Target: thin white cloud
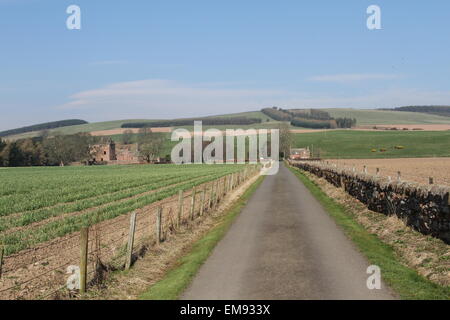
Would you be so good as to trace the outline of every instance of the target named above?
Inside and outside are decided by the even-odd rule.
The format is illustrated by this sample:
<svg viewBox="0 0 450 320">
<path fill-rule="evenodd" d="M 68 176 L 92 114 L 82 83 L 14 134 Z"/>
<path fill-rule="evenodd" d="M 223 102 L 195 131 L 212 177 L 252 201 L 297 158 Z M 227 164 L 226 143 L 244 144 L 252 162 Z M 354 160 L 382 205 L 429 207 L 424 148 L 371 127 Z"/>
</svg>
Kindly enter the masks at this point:
<svg viewBox="0 0 450 320">
<path fill-rule="evenodd" d="M 238 89 L 217 85 L 209 86 L 205 84 L 197 84 L 189 85 L 173 81 L 157 79 L 144 80 L 115 83 L 96 89 L 79 92 L 69 97 L 70 101 L 57 107 L 58 110 L 72 111 L 89 110 L 96 114 L 114 114 L 128 117 L 173 117 L 178 114 L 178 117 L 235 112 L 258 108 L 269 100 L 278 100 L 287 94 L 287 92 L 276 90 L 250 89 Z"/>
<path fill-rule="evenodd" d="M 320 82 L 345 83 L 362 81 L 371 80 L 379 80 L 396 79 L 401 77 L 400 75 L 392 74 L 336 74 L 332 75 L 320 75 L 311 77 L 307 80 L 311 81 Z"/>
<path fill-rule="evenodd" d="M 149 79 L 145 80 L 115 83 L 96 89 L 79 92 L 69 97 L 69 101 L 57 107 L 55 112 L 73 115 L 95 121 L 137 118 L 166 118 L 189 117 L 258 110 L 263 107 L 276 105 L 285 108 L 334 108 L 338 107 L 369 108 L 392 107 L 407 105 L 434 105 L 450 104 L 450 91 L 429 91 L 403 88 L 375 91 L 365 94 L 334 94 L 275 90 L 253 89 L 231 88 L 227 86 L 200 84 L 186 84 L 173 81 L 158 79 Z"/>
</svg>

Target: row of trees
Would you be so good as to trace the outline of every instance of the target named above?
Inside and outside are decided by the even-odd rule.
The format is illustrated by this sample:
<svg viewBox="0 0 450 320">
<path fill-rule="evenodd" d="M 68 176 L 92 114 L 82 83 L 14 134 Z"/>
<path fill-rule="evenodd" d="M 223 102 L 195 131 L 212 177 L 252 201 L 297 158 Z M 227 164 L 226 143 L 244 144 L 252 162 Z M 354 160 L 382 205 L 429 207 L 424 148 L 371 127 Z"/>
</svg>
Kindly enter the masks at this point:
<svg viewBox="0 0 450 320">
<path fill-rule="evenodd" d="M 351 119 L 352 118 L 336 118 L 335 120 L 338 128 L 351 128 L 355 126 L 357 121 L 355 118 Z"/>
<path fill-rule="evenodd" d="M 327 112 L 322 110 L 316 109 L 285 109 L 275 107 L 271 108 L 265 108 L 260 110 L 266 115 L 278 121 L 290 122 L 294 126 L 308 128 L 319 129 L 323 128 L 327 129 L 334 128 L 350 128 L 356 125 L 356 119 L 346 118 L 339 118 L 335 119 Z"/>
<path fill-rule="evenodd" d="M 262 119 L 258 118 L 240 117 L 204 117 L 206 118 L 186 119 L 170 120 L 166 120 L 146 122 L 142 122 L 126 123 L 122 124 L 121 128 L 134 128 L 157 127 L 162 127 L 185 126 L 192 126 L 194 123 L 194 121 L 202 121 L 202 125 L 248 125 L 252 124 L 261 123 Z"/>
<path fill-rule="evenodd" d="M 290 110 L 285 110 L 285 112 L 292 116 L 292 118 L 312 119 L 315 120 L 333 120 L 333 119 L 328 112 L 322 110 L 316 109 L 294 109 Z"/>
<path fill-rule="evenodd" d="M 404 107 L 399 107 L 391 109 L 381 109 L 383 110 L 411 112 L 415 112 L 433 114 L 443 116 L 450 117 L 450 106 L 402 106 Z"/>
<path fill-rule="evenodd" d="M 337 126 L 335 121 L 333 120 L 316 120 L 300 118 L 293 118 L 291 122 L 292 125 L 298 127 L 306 128 L 319 129 L 329 129 L 336 128 Z"/>
<path fill-rule="evenodd" d="M 39 137 L 10 141 L 0 140 L 0 167 L 7 167 L 30 166 L 54 166 L 76 162 L 88 162 L 92 157 L 92 153 L 96 153 L 92 145 L 105 144 L 110 142 L 108 137 L 94 137 L 89 134 L 83 133 L 68 135 L 49 136 L 43 132 Z M 161 155 L 165 145 L 165 135 L 162 133 L 154 133 L 148 128 L 141 128 L 136 138 L 131 131 L 127 133 L 124 143 L 129 144 L 137 141 L 139 155 L 144 161 L 149 162 L 153 161 Z"/>
<path fill-rule="evenodd" d="M 292 119 L 292 115 L 291 115 L 283 110 L 283 109 L 276 107 L 274 107 L 270 108 L 265 108 L 260 111 L 269 117 L 277 121 L 291 121 Z"/>
<path fill-rule="evenodd" d="M 89 134 L 80 134 L 71 135 L 61 135 L 49 137 L 44 134 L 39 137 L 19 140 L 17 141 L 4 141 L 0 140 L 0 166 L 6 167 L 29 166 L 54 166 L 79 161 L 87 161 L 90 157 L 90 145 L 98 142 L 100 138 L 90 136 Z"/>
</svg>

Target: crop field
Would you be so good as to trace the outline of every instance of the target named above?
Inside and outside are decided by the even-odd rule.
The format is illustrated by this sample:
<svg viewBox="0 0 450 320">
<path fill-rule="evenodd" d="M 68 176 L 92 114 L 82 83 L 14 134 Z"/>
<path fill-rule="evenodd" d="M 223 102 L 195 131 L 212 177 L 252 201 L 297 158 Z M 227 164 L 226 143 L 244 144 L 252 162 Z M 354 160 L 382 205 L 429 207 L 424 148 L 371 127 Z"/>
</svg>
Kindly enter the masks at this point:
<svg viewBox="0 0 450 320">
<path fill-rule="evenodd" d="M 402 159 L 354 159 L 326 160 L 330 163 L 334 163 L 341 167 L 346 167 L 350 169 L 354 167 L 358 171 L 362 171 L 365 165 L 369 174 L 375 174 L 377 167 L 381 171 L 378 173 L 382 176 L 390 176 L 393 180 L 397 178 L 397 174 L 400 170 L 402 180 L 416 182 L 425 184 L 429 184 L 429 177 L 433 178 L 435 184 L 447 185 L 450 186 L 450 158 L 404 158 Z"/>
<path fill-rule="evenodd" d="M 242 165 L 186 165 L 182 166 L 172 165 L 138 165 L 135 166 L 57 167 L 8 168 L 0 169 L 0 177 L 2 184 L 0 191 L 0 241 L 4 243 L 6 256 L 41 243 L 77 231 L 84 226 L 114 218 L 176 194 L 181 190 L 185 190 L 243 169 Z"/>
<path fill-rule="evenodd" d="M 357 122 L 357 125 L 383 125 L 406 124 L 450 124 L 450 118 L 426 113 L 382 110 L 360 109 L 353 109 L 337 108 L 335 109 L 322 109 L 325 111 L 329 112 L 331 116 L 336 118 L 341 117 L 345 117 L 356 118 Z"/>
<path fill-rule="evenodd" d="M 303 133 L 295 134 L 293 146 L 300 148 L 308 146 L 314 148 L 315 156 L 320 149 L 320 157 L 328 159 L 339 158 L 344 159 L 367 158 L 403 158 L 426 157 L 450 157 L 450 131 L 368 131 L 346 130 L 340 130 L 336 131 L 327 131 L 311 133 Z"/>
</svg>

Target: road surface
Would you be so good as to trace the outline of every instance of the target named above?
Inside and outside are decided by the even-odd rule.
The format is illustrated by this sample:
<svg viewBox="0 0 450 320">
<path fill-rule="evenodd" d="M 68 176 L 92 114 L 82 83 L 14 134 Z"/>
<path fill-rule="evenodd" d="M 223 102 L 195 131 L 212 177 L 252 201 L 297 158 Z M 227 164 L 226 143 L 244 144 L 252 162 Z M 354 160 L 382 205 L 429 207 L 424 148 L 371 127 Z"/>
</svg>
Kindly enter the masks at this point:
<svg viewBox="0 0 450 320">
<path fill-rule="evenodd" d="M 347 239 L 343 232 L 296 176 L 281 164 L 279 174 L 272 176 L 268 176 L 252 196 L 225 236 L 218 244 L 181 298 L 186 299 L 370 299 L 394 299 L 392 292 L 383 282 L 381 289 L 368 290 L 366 283 L 369 276 L 366 271 L 369 264 L 351 241 Z"/>
</svg>

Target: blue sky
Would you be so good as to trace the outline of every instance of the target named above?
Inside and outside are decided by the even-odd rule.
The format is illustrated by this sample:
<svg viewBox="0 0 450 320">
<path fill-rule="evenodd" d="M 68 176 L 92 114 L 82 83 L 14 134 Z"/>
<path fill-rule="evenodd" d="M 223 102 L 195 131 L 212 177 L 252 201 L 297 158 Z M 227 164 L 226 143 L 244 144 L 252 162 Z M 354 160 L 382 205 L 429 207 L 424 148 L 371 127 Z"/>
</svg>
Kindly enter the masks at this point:
<svg viewBox="0 0 450 320">
<path fill-rule="evenodd" d="M 389 107 L 412 104 L 450 104 L 450 1 L 319 0 L 311 1 L 252 1 L 205 1 L 201 0 L 183 1 L 27 0 L 0 0 L 0 129 L 69 118 L 79 118 L 92 121 L 139 118 L 167 118 L 257 110 L 272 105 L 295 108 L 312 107 L 343 107 L 366 108 Z M 382 14 L 382 30 L 368 30 L 366 26 L 366 8 L 373 4 L 380 5 Z M 81 9 L 82 30 L 67 30 L 66 25 L 66 7 L 76 3 Z"/>
</svg>

